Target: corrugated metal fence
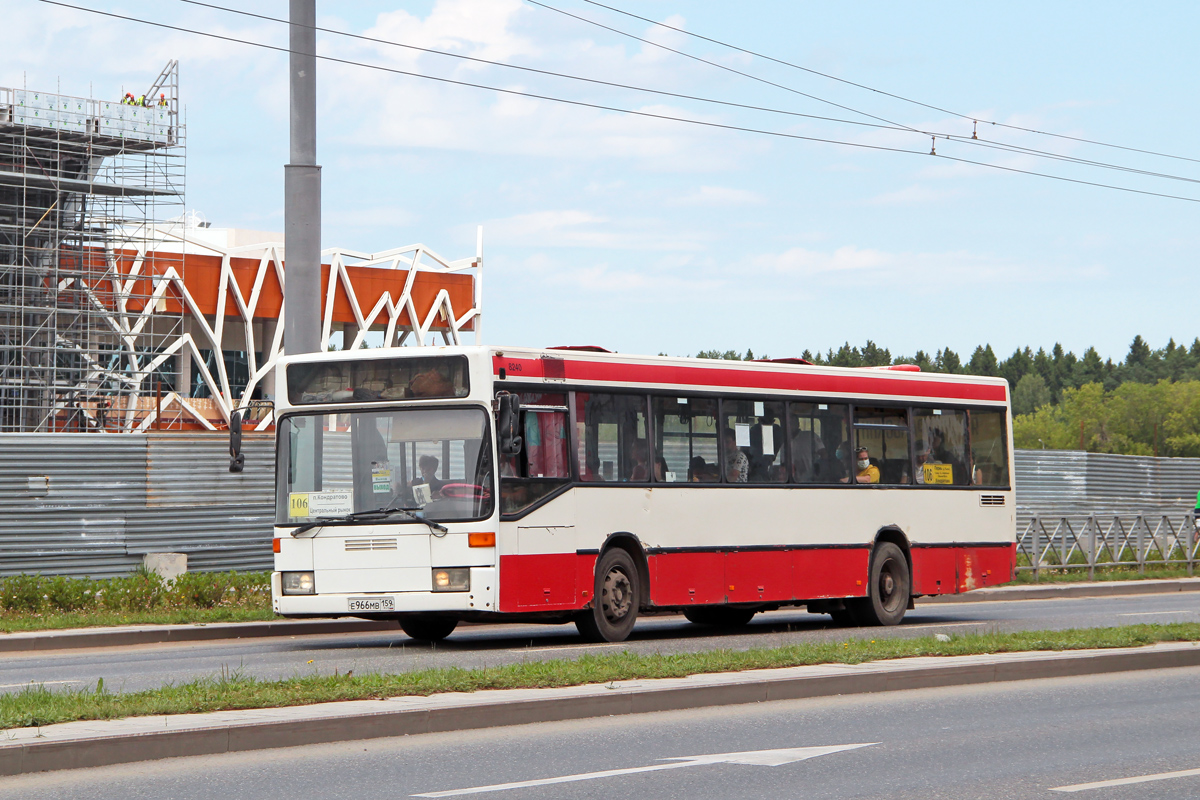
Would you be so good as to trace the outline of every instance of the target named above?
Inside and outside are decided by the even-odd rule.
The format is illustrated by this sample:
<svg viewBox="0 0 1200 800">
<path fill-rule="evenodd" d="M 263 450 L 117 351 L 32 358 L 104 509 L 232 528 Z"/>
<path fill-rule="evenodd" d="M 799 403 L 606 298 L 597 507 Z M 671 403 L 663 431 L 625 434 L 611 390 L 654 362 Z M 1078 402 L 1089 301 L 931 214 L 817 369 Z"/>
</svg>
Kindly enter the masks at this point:
<svg viewBox="0 0 1200 800">
<path fill-rule="evenodd" d="M 0 434 L 0 575 L 34 573 L 105 577 L 130 572 L 148 552 L 187 552 L 190 570 L 270 569 L 272 561 L 270 542 L 274 514 L 273 483 L 274 448 L 272 435 L 245 434 L 246 469 L 240 476 L 228 473 L 228 437 L 211 434 L 29 434 Z"/>
<path fill-rule="evenodd" d="M 227 437 L 217 434 L 62 434 L 0 434 L 0 575 L 27 573 L 108 576 L 129 572 L 147 552 L 183 552 L 189 555 L 189 568 L 197 570 L 270 569 L 272 562 L 270 543 L 273 517 L 273 436 L 248 433 L 244 438 L 247 467 L 239 476 L 228 473 Z M 1036 521 L 1069 519 L 1077 532 L 1086 530 L 1088 517 L 1120 518 L 1128 531 L 1137 530 L 1137 516 L 1179 519 L 1190 513 L 1200 481 L 1200 459 L 1175 459 L 1039 450 L 1016 452 L 1018 535 Z M 1067 540 L 1051 532 L 1047 521 L 1030 552 L 1055 544 L 1061 549 Z"/>
</svg>

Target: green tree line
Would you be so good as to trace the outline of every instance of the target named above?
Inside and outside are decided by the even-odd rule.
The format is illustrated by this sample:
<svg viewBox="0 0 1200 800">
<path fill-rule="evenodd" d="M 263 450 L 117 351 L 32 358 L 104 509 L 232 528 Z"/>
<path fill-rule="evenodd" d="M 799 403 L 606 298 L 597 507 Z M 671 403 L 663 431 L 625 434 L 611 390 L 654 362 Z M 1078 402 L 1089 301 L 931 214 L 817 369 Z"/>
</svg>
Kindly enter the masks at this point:
<svg viewBox="0 0 1200 800">
<path fill-rule="evenodd" d="M 861 348 L 848 343 L 820 354 L 805 350 L 801 357 L 815 364 L 848 367 L 884 366 L 904 363 L 920 365 L 921 371 L 1003 377 L 1010 383 L 1014 418 L 1014 437 L 1017 448 L 1084 449 L 1095 452 L 1174 456 L 1200 456 L 1200 336 L 1189 347 L 1170 340 L 1165 347 L 1154 349 L 1138 334 L 1123 361 L 1102 358 L 1093 346 L 1078 356 L 1056 343 L 1052 349 L 1017 348 L 1008 358 L 999 359 L 990 344 L 978 346 L 966 361 L 948 347 L 930 354 L 920 349 L 912 356 L 897 355 L 869 340 Z M 696 357 L 754 361 L 753 352 L 708 350 L 699 352 Z"/>
</svg>

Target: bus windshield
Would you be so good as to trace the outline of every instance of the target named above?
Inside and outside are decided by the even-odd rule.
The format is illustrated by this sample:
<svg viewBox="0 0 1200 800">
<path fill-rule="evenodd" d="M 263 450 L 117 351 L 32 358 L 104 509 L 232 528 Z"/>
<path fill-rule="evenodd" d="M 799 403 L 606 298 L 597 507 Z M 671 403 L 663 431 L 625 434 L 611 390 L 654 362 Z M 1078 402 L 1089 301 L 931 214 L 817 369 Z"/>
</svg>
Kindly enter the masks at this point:
<svg viewBox="0 0 1200 800">
<path fill-rule="evenodd" d="M 491 517 L 493 509 L 493 474 L 488 415 L 481 409 L 456 408 L 446 409 L 381 409 L 319 414 L 298 414 L 282 417 L 279 426 L 277 525 L 298 525 L 315 520 L 386 508 L 406 508 L 435 521 L 472 521 Z"/>
</svg>

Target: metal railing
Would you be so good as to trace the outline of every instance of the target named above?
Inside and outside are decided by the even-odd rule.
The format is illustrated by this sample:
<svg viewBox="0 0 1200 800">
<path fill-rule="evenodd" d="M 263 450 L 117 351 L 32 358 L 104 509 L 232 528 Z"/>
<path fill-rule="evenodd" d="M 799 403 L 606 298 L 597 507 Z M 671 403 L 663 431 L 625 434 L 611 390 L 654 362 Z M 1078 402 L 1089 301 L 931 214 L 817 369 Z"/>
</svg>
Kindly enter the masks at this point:
<svg viewBox="0 0 1200 800">
<path fill-rule="evenodd" d="M 1094 579 L 1097 568 L 1126 567 L 1144 573 L 1148 565 L 1185 567 L 1189 576 L 1193 575 L 1200 549 L 1200 529 L 1194 516 L 1189 512 L 1148 514 L 1032 515 L 1017 538 L 1018 572 L 1032 572 L 1035 582 L 1044 570 L 1087 570 L 1089 579 Z"/>
</svg>

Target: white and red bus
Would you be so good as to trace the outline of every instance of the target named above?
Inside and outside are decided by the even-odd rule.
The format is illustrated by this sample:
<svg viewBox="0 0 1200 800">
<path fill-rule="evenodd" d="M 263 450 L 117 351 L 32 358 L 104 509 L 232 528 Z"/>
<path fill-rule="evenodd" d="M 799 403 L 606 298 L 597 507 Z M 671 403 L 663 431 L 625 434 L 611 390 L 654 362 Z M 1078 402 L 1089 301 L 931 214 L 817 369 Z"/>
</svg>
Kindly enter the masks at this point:
<svg viewBox="0 0 1200 800">
<path fill-rule="evenodd" d="M 1004 379 L 924 373 L 907 368 L 850 369 L 815 366 L 797 360 L 746 362 L 618 355 L 595 348 L 526 349 L 468 346 L 335 352 L 285 358 L 278 373 L 274 610 L 285 616 L 395 618 L 412 637 L 440 640 L 462 620 L 574 622 L 589 640 L 623 641 L 640 612 L 678 609 L 693 623 L 743 625 L 758 611 L 801 605 L 843 624 L 897 625 L 914 597 L 960 592 L 1010 581 L 1016 559 L 1009 390 Z"/>
</svg>

